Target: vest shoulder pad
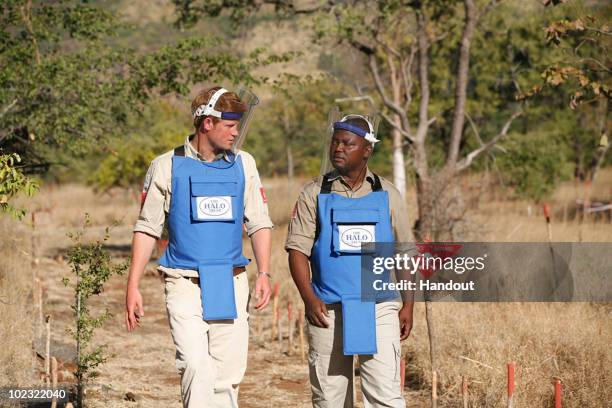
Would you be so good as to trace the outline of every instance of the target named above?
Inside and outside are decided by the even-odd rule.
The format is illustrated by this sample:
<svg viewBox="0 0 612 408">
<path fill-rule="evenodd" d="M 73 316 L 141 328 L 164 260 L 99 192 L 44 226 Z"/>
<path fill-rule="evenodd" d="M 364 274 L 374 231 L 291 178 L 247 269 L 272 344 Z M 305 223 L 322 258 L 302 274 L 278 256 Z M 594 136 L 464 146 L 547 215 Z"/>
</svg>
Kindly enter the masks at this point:
<svg viewBox="0 0 612 408">
<path fill-rule="evenodd" d="M 184 157 L 185 155 L 185 147 L 186 146 L 182 145 L 177 147 L 174 149 L 174 154 L 175 156 L 179 156 Z"/>
</svg>

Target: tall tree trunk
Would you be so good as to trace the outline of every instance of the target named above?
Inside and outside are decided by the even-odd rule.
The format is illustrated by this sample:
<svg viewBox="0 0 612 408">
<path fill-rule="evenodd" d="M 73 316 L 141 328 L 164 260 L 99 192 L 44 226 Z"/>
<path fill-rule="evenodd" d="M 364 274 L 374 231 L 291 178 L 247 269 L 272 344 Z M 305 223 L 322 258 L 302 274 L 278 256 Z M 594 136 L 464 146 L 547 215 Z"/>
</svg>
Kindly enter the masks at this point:
<svg viewBox="0 0 612 408">
<path fill-rule="evenodd" d="M 403 136 L 399 130 L 402 125 L 401 117 L 396 113 L 392 116 L 395 126 L 392 130 L 392 141 L 393 143 L 392 158 L 394 184 L 404 199 L 406 195 L 406 176 L 403 149 Z M 401 66 L 401 58 L 400 61 L 400 66 L 396 68 L 396 63 L 392 53 L 387 53 L 387 63 L 389 70 L 389 78 L 392 92 L 393 102 L 396 106 L 401 106 L 401 88 L 402 84 L 400 76 Z"/>
<path fill-rule="evenodd" d="M 294 175 L 294 163 L 292 149 L 292 139 L 288 109 L 286 104 L 283 111 L 283 125 L 285 136 L 286 149 L 287 165 L 287 170 L 289 187 L 291 187 Z"/>
<path fill-rule="evenodd" d="M 609 129 L 610 105 L 607 99 L 601 98 L 599 103 L 598 122 L 598 126 L 600 130 L 600 136 L 599 145 L 592 157 L 587 176 L 589 181 L 594 181 L 596 174 L 604 162 L 605 158 L 610 146 L 609 137 Z"/>
<path fill-rule="evenodd" d="M 433 240 L 433 217 L 434 213 L 432 207 L 431 190 L 430 180 L 422 178 L 417 171 L 416 186 L 416 191 L 418 211 L 418 218 L 415 223 L 414 228 L 415 237 L 417 241 Z"/>
<path fill-rule="evenodd" d="M 286 146 L 287 166 L 287 171 L 289 183 L 291 184 L 293 180 L 294 174 L 294 164 L 293 155 L 292 151 L 291 140 L 288 138 L 286 142 Z"/>
<path fill-rule="evenodd" d="M 460 44 L 459 55 L 459 61 L 456 75 L 455 104 L 453 115 L 450 143 L 447 158 L 447 166 L 451 167 L 455 165 L 458 159 L 463 130 L 467 97 L 467 86 L 469 75 L 470 47 L 477 20 L 477 14 L 476 9 L 472 0 L 464 0 L 465 22 Z"/>
<path fill-rule="evenodd" d="M 393 147 L 392 160 L 394 184 L 399 191 L 402 197 L 406 198 L 406 177 L 405 164 L 403 150 L 403 137 L 398 129 L 392 129 L 392 135 Z M 394 121 L 400 126 L 400 119 L 398 115 L 394 115 Z"/>
</svg>

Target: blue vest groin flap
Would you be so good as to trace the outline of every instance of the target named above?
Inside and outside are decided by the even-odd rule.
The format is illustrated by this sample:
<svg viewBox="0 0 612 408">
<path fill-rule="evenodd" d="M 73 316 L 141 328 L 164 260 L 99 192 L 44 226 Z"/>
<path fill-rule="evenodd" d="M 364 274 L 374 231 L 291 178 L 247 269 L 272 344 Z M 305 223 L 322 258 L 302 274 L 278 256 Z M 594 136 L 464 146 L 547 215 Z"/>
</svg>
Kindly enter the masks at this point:
<svg viewBox="0 0 612 408">
<path fill-rule="evenodd" d="M 376 335 L 376 311 L 375 302 L 363 302 L 360 295 L 342 295 L 342 302 L 343 334 L 343 349 L 344 355 L 361 355 L 376 354 L 377 350 Z"/>
<path fill-rule="evenodd" d="M 233 267 L 231 263 L 222 263 L 218 264 L 211 264 L 201 265 L 198 269 L 200 281 L 202 308 L 203 308 L 203 320 L 228 320 L 237 318 L 237 312 L 235 302 L 233 271 Z"/>
</svg>

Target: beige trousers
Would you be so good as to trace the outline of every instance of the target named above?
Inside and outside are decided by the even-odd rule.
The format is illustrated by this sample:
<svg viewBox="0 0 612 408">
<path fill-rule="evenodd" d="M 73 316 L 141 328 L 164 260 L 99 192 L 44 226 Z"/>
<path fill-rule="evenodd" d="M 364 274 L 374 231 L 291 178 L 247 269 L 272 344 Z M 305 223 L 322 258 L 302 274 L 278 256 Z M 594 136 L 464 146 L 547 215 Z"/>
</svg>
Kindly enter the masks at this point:
<svg viewBox="0 0 612 408">
<path fill-rule="evenodd" d="M 353 356 L 345 356 L 343 353 L 341 305 L 328 305 L 329 318 L 327 319 L 329 327 L 321 328 L 308 323 L 309 355 L 309 365 L 313 407 L 318 408 L 343 408 L 353 407 Z M 401 394 L 400 383 L 400 367 L 401 351 L 398 312 L 401 306 L 396 302 L 384 302 L 376 305 L 377 355 L 359 355 L 361 383 L 365 408 L 383 407 L 404 408 L 406 403 Z"/>
<path fill-rule="evenodd" d="M 249 288 L 247 274 L 242 273 L 234 277 L 236 307 L 238 316 L 236 320 L 214 321 L 206 321 L 202 319 L 202 312 L 200 287 L 189 280 L 181 277 L 165 277 L 166 304 L 172 337 L 176 348 L 176 366 L 181 376 L 181 393 L 184 407 L 195 408 L 209 407 L 220 408 L 228 408 L 237 407 L 238 388 L 246 370 L 249 332 L 248 315 Z"/>
</svg>

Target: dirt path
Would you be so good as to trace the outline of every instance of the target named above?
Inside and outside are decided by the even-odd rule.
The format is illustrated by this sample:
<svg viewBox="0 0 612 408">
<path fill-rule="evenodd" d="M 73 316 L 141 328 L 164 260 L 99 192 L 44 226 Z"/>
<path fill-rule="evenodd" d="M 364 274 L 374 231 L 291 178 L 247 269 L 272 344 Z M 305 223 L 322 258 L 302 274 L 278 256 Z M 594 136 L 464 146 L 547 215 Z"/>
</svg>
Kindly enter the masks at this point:
<svg viewBox="0 0 612 408">
<path fill-rule="evenodd" d="M 113 356 L 99 369 L 99 376 L 87 392 L 88 405 L 92 407 L 181 407 L 179 377 L 174 366 L 174 348 L 171 338 L 165 309 L 163 284 L 160 278 L 153 273 L 154 264 L 150 264 L 151 273 L 146 274 L 141 284 L 141 290 L 145 304 L 145 316 L 142 327 L 132 334 L 126 333 L 123 320 L 125 277 L 115 277 L 106 284 L 104 294 L 92 302 L 92 310 L 98 312 L 107 308 L 114 316 L 101 328 L 96 331 L 95 344 L 108 344 L 108 352 Z M 248 369 L 241 387 L 239 402 L 241 407 L 311 407 L 307 365 L 301 362 L 297 345 L 289 356 L 286 338 L 282 344 L 270 339 L 271 306 L 266 311 L 251 313 L 251 336 Z M 71 243 L 66 237 L 67 231 L 49 223 L 38 228 L 41 255 L 38 271 L 45 288 L 45 314 L 52 315 L 52 354 L 60 357 L 60 381 L 71 379 L 70 372 L 75 367 L 70 361 L 74 354 L 74 345 L 64 329 L 72 325 L 72 312 L 70 308 L 72 297 L 70 290 L 62 285 L 61 279 L 70 275 L 69 266 L 62 257 Z M 121 226 L 112 231 L 109 248 L 116 257 L 128 257 L 132 226 Z M 424 395 L 414 392 L 408 392 L 406 398 L 410 407 L 426 407 Z M 93 237 L 100 237 L 104 230 L 100 227 L 92 227 L 88 233 Z M 128 392 L 136 396 L 136 401 L 125 400 Z"/>
</svg>

